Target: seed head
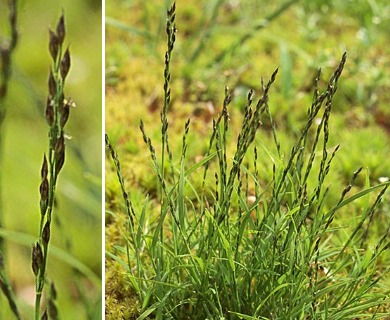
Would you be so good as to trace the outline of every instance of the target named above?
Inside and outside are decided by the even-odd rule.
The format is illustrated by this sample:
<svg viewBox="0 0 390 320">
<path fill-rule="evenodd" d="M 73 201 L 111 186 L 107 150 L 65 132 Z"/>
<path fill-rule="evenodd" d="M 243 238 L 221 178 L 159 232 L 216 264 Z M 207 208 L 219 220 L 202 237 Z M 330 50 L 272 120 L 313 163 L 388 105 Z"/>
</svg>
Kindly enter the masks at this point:
<svg viewBox="0 0 390 320">
<path fill-rule="evenodd" d="M 52 71 L 51 69 L 49 73 L 48 86 L 50 95 L 53 97 L 56 95 L 56 82 L 53 75 Z"/>
<path fill-rule="evenodd" d="M 43 262 L 43 255 L 41 247 L 39 243 L 38 242 L 33 246 L 32 255 L 32 269 L 35 276 L 37 276 L 39 271 L 42 266 Z"/>
<path fill-rule="evenodd" d="M 46 201 L 48 200 L 49 188 L 49 184 L 47 178 L 45 177 L 42 181 L 40 185 L 40 193 L 41 199 L 42 201 Z"/>
<path fill-rule="evenodd" d="M 41 178 L 42 180 L 46 178 L 47 178 L 48 172 L 48 165 L 46 157 L 46 156 L 44 153 L 43 161 L 41 169 Z"/>
<path fill-rule="evenodd" d="M 64 136 L 62 133 L 59 139 L 58 139 L 56 144 L 55 147 L 55 156 L 56 170 L 56 174 L 58 174 L 62 168 L 65 158 L 65 149 Z"/>
<path fill-rule="evenodd" d="M 65 80 L 66 77 L 69 71 L 71 63 L 70 59 L 70 55 L 69 48 L 67 48 L 61 61 L 60 67 L 60 71 L 62 79 Z"/>
<path fill-rule="evenodd" d="M 42 232 L 42 240 L 44 245 L 47 245 L 49 243 L 50 239 L 50 225 L 49 221 L 47 221 Z"/>
<path fill-rule="evenodd" d="M 54 61 L 56 60 L 58 52 L 59 52 L 59 41 L 57 35 L 51 30 L 49 30 L 49 38 L 50 36 L 49 45 L 49 50 L 53 60 Z"/>
<path fill-rule="evenodd" d="M 64 136 L 62 133 L 60 137 L 57 141 L 55 148 L 55 156 L 56 158 L 60 156 L 64 151 L 65 147 L 64 140 Z"/>
<path fill-rule="evenodd" d="M 42 216 L 43 216 L 47 213 L 46 212 L 48 206 L 48 202 L 49 186 L 47 178 L 44 178 L 40 186 L 40 211 Z"/>
<path fill-rule="evenodd" d="M 53 109 L 54 102 L 52 98 L 50 97 L 47 98 L 45 114 L 46 120 L 48 124 L 50 127 L 53 126 L 54 122 L 54 107 Z"/>
<path fill-rule="evenodd" d="M 40 202 L 40 211 L 42 216 L 43 216 L 47 213 L 46 212 L 48 205 L 48 199 L 44 200 L 41 199 Z"/>
<path fill-rule="evenodd" d="M 69 99 L 64 105 L 63 109 L 61 113 L 60 124 L 61 128 L 65 128 L 64 127 L 68 120 L 70 111 L 70 106 L 72 105 L 72 101 Z"/>
<path fill-rule="evenodd" d="M 56 174 L 58 175 L 63 166 L 65 158 L 65 149 L 62 154 L 61 153 L 60 157 L 56 158 Z"/>
<path fill-rule="evenodd" d="M 62 44 L 65 37 L 66 32 L 65 30 L 65 26 L 64 15 L 62 14 L 58 22 L 56 30 L 58 41 L 60 45 Z"/>
</svg>

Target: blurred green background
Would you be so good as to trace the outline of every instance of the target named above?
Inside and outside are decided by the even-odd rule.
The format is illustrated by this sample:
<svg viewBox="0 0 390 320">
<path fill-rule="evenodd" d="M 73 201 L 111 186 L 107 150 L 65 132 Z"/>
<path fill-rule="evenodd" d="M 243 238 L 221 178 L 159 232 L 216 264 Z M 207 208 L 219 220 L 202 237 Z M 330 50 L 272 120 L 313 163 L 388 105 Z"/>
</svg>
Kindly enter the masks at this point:
<svg viewBox="0 0 390 320">
<path fill-rule="evenodd" d="M 189 113 L 183 110 L 187 108 L 197 114 L 208 107 L 203 104 L 211 104 L 215 116 L 223 102 L 224 87 L 229 86 L 235 98 L 232 105 L 232 112 L 240 110 L 250 88 L 260 93 L 262 76 L 266 81 L 275 68 L 279 67 L 278 77 L 273 90 L 271 111 L 281 133 L 296 135 L 306 119 L 307 107 L 311 104 L 313 83 L 318 68 L 322 68 L 323 79 L 327 79 L 336 66 L 344 51 L 348 53 L 347 62 L 336 97 L 332 123 L 334 142 L 342 142 L 342 147 L 338 155 L 341 171 L 347 175 L 361 165 L 369 168 L 374 182 L 382 176 L 389 177 L 390 163 L 380 160 L 389 155 L 388 139 L 390 131 L 390 46 L 390 3 L 382 0 L 313 1 L 303 0 L 266 1 L 262 0 L 230 1 L 213 0 L 209 1 L 177 1 L 176 19 L 177 39 L 171 64 L 173 104 L 176 119 L 170 125 L 182 126 Z M 152 112 L 158 110 L 162 102 L 162 75 L 166 42 L 165 28 L 166 10 L 171 1 L 147 2 L 132 0 L 111 0 L 106 2 L 106 131 L 129 150 L 136 150 L 134 139 L 138 139 L 138 125 L 140 117 L 146 122 L 155 123 L 156 115 Z M 178 121 L 178 109 L 184 112 L 183 121 Z"/>
<path fill-rule="evenodd" d="M 59 177 L 57 188 L 57 207 L 54 212 L 54 221 L 49 256 L 48 278 L 55 283 L 58 293 L 58 305 L 61 319 L 101 319 L 101 274 L 102 232 L 101 225 L 102 111 L 102 28 L 101 1 L 90 0 L 86 1 L 69 0 L 57 1 L 25 1 L 18 2 L 18 20 L 19 42 L 13 58 L 13 72 L 6 101 L 7 114 L 1 132 L 3 143 L 0 168 L 3 205 L 0 213 L 6 227 L 0 231 L 7 241 L 7 270 L 25 318 L 32 319 L 32 304 L 34 297 L 34 279 L 31 267 L 31 247 L 38 235 L 40 169 L 44 152 L 48 150 L 48 127 L 44 117 L 48 74 L 51 63 L 48 47 L 48 28 L 55 28 L 60 15 L 64 11 L 66 27 L 65 45 L 69 44 L 71 55 L 71 69 L 65 85 L 65 96 L 73 99 L 77 106 L 72 108 L 66 131 L 71 138 L 67 141 L 65 165 Z M 7 21 L 8 10 L 6 1 L 0 1 L 0 40 L 8 36 Z M 5 299 L 0 297 L 0 319 L 11 319 Z M 65 251 L 69 256 L 58 255 L 56 248 Z"/>
</svg>

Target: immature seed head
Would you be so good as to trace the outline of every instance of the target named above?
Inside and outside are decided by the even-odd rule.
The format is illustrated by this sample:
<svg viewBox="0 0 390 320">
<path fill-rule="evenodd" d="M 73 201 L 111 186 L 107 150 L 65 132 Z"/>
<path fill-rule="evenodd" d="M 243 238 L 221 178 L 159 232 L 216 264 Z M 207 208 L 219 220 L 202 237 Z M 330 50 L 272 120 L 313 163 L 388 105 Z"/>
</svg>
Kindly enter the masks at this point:
<svg viewBox="0 0 390 320">
<path fill-rule="evenodd" d="M 49 188 L 49 184 L 47 178 L 45 177 L 42 181 L 39 188 L 40 192 L 40 196 L 42 201 L 46 201 L 48 200 Z"/>
<path fill-rule="evenodd" d="M 47 100 L 46 104 L 45 117 L 47 122 L 50 127 L 53 126 L 54 122 L 54 106 L 53 108 L 54 103 L 53 99 L 50 97 L 48 97 Z"/>
<path fill-rule="evenodd" d="M 62 167 L 64 163 L 65 155 L 65 149 L 64 136 L 62 133 L 60 137 L 57 141 L 55 148 L 55 156 L 56 170 L 56 174 L 58 174 L 62 168 Z"/>
<path fill-rule="evenodd" d="M 37 276 L 39 271 L 42 266 L 43 262 L 43 255 L 41 247 L 39 243 L 38 242 L 33 246 L 32 255 L 32 269 L 35 276 Z"/>
<path fill-rule="evenodd" d="M 70 55 L 69 48 L 67 48 L 61 61 L 60 67 L 60 71 L 62 79 L 65 80 L 66 77 L 69 71 L 71 62 L 70 61 Z"/>
<path fill-rule="evenodd" d="M 65 157 L 65 153 L 64 151 L 60 157 L 56 159 L 56 173 L 58 176 L 58 174 L 62 168 L 64 163 Z"/>
<path fill-rule="evenodd" d="M 56 82 L 53 75 L 52 71 L 51 69 L 49 73 L 48 86 L 50 95 L 53 97 L 56 95 Z"/>
<path fill-rule="evenodd" d="M 65 37 L 65 26 L 64 15 L 62 14 L 58 22 L 56 29 L 57 36 L 59 44 L 62 44 Z"/>
<path fill-rule="evenodd" d="M 40 209 L 41 215 L 45 215 L 47 209 L 48 203 L 49 189 L 49 185 L 47 177 L 48 173 L 48 166 L 45 154 L 44 156 L 43 163 L 41 169 L 41 178 L 42 180 L 39 188 L 40 194 Z"/>
<path fill-rule="evenodd" d="M 70 109 L 71 104 L 72 106 L 72 102 L 69 98 L 64 105 L 62 112 L 61 111 L 60 126 L 62 128 L 64 128 L 65 124 L 66 124 L 69 117 Z"/>
<path fill-rule="evenodd" d="M 57 57 L 57 55 L 59 51 L 59 41 L 57 35 L 51 30 L 49 30 L 49 38 L 50 36 L 49 45 L 49 49 L 52 59 L 55 61 Z"/>
<path fill-rule="evenodd" d="M 40 203 L 40 211 L 42 216 L 44 216 L 46 213 L 48 205 L 48 200 L 42 200 L 41 198 Z"/>
<path fill-rule="evenodd" d="M 48 165 L 46 157 L 46 156 L 44 153 L 43 161 L 41 169 L 41 178 L 42 180 L 46 178 L 47 178 L 48 172 Z"/>
<path fill-rule="evenodd" d="M 42 232 L 42 240 L 45 245 L 47 245 L 49 243 L 50 239 L 50 225 L 49 221 L 47 221 Z"/>
<path fill-rule="evenodd" d="M 64 140 L 64 136 L 62 133 L 61 135 L 57 141 L 55 148 L 55 156 L 56 158 L 60 157 L 62 153 L 63 153 L 65 148 Z"/>
</svg>

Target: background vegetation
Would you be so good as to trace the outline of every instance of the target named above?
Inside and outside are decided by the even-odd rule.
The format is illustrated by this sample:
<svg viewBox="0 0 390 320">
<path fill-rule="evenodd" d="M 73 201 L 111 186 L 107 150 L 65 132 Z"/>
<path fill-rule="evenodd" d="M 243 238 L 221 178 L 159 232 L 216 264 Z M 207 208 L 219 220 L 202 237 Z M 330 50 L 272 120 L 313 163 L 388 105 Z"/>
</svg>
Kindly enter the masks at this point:
<svg viewBox="0 0 390 320">
<path fill-rule="evenodd" d="M 67 133 L 71 138 L 67 144 L 67 153 L 64 168 L 60 175 L 57 191 L 57 207 L 54 214 L 48 272 L 48 278 L 54 281 L 57 287 L 60 316 L 66 319 L 100 319 L 101 309 L 101 151 L 101 115 L 102 109 L 101 54 L 102 48 L 101 1 L 79 1 L 66 0 L 57 2 L 39 1 L 18 1 L 18 28 L 20 36 L 13 60 L 13 72 L 6 102 L 7 114 L 2 132 L 4 141 L 1 170 L 3 208 L 1 212 L 5 225 L 0 234 L 7 242 L 7 269 L 24 316 L 32 316 L 34 293 L 34 278 L 31 268 L 31 247 L 38 235 L 39 221 L 39 195 L 40 173 L 43 152 L 47 152 L 47 126 L 44 114 L 47 91 L 47 83 L 50 64 L 50 54 L 48 49 L 49 27 L 54 28 L 61 13 L 65 11 L 67 34 L 66 43 L 70 45 L 72 63 L 65 90 L 66 94 L 72 97 L 78 107 L 71 110 Z M 1 1 L 0 6 L 2 35 L 7 34 L 7 1 Z M 1 297 L 0 318 L 10 318 L 5 300 Z M 65 257 L 59 250 L 69 254 Z"/>
<path fill-rule="evenodd" d="M 230 108 L 230 126 L 235 135 L 238 131 L 243 107 L 248 90 L 252 88 L 260 92 L 262 75 L 267 79 L 276 67 L 280 67 L 278 79 L 274 85 L 269 104 L 278 130 L 283 154 L 288 155 L 293 139 L 303 126 L 307 110 L 312 98 L 312 85 L 318 67 L 322 67 L 326 80 L 337 64 L 342 52 L 348 51 L 348 59 L 334 103 L 332 119 L 329 125 L 331 133 L 329 147 L 341 145 L 328 180 L 331 184 L 329 201 L 336 200 L 352 173 L 360 166 L 364 166 L 371 185 L 388 179 L 390 173 L 389 154 L 389 120 L 390 54 L 386 44 L 390 39 L 387 31 L 390 25 L 390 6 L 383 1 L 279 1 L 270 3 L 263 1 L 216 1 L 189 1 L 177 4 L 177 39 L 171 65 L 172 107 L 168 116 L 171 131 L 170 139 L 174 154 L 180 154 L 182 129 L 186 118 L 191 117 L 193 137 L 189 136 L 188 158 L 194 161 L 205 152 L 212 125 L 210 120 L 220 113 L 224 96 L 224 85 L 229 86 L 235 97 Z M 107 27 L 106 50 L 106 129 L 122 160 L 122 167 L 136 210 L 141 211 L 145 195 L 149 195 L 151 210 L 158 207 L 158 183 L 151 173 L 152 167 L 138 128 L 139 120 L 143 119 L 151 138 L 159 139 L 160 127 L 157 123 L 163 100 L 163 71 L 165 44 L 165 12 L 169 3 L 162 4 L 112 0 L 106 4 Z M 106 216 L 106 251 L 125 258 L 120 249 L 124 242 L 125 218 L 123 212 L 120 187 L 110 161 L 106 161 L 106 206 L 109 212 Z M 128 318 L 133 314 L 130 304 L 137 310 L 136 299 L 131 300 L 131 290 L 126 273 L 119 264 L 108 258 L 106 280 L 109 303 L 119 305 L 118 312 Z M 386 229 L 389 219 L 389 196 L 385 195 L 369 238 L 373 244 Z M 355 221 L 351 217 L 358 217 L 372 196 L 359 201 L 337 218 L 336 225 L 353 227 Z M 272 164 L 268 159 L 259 159 L 259 176 L 264 178 L 264 186 L 272 173 Z M 382 257 L 379 264 L 385 272 L 389 267 L 389 254 Z M 355 192 L 367 184 L 363 175 L 357 181 Z M 269 130 L 269 124 L 265 123 L 265 131 Z"/>
<path fill-rule="evenodd" d="M 381 1 L 288 1 L 291 5 L 280 16 L 266 23 L 265 18 L 282 6 L 282 1 L 267 4 L 260 1 L 218 1 L 178 4 L 177 13 L 178 33 L 173 62 L 173 83 L 177 84 L 176 97 L 181 97 L 183 92 L 186 103 L 202 108 L 201 102 L 212 102 L 215 108 L 221 105 L 224 84 L 231 87 L 237 96 L 244 96 L 250 87 L 259 88 L 261 76 L 270 74 L 276 65 L 280 67 L 281 81 L 277 85 L 281 95 L 275 102 L 278 106 L 275 110 L 276 115 L 287 129 L 294 130 L 296 123 L 306 111 L 302 106 L 311 99 L 308 93 L 317 68 L 321 66 L 328 75 L 342 52 L 348 48 L 349 66 L 346 71 L 343 92 L 339 94 L 339 102 L 335 111 L 355 129 L 366 128 L 373 124 L 388 129 L 386 103 L 390 99 L 386 89 L 389 84 L 388 49 L 385 44 L 388 39 L 389 6 Z M 112 120 L 122 120 L 127 108 L 115 107 L 115 103 L 123 105 L 131 103 L 133 113 L 145 112 L 143 97 L 147 99 L 146 106 L 153 109 L 156 96 L 161 99 L 162 89 L 160 84 L 164 51 L 165 5 L 153 3 L 141 4 L 136 1 L 107 1 L 106 15 L 107 19 L 106 59 L 108 110 L 108 127 L 124 127 Z M 248 33 L 248 41 L 236 49 L 237 55 L 230 51 L 220 63 L 215 63 L 215 59 L 231 45 Z M 135 80 L 130 76 L 130 72 L 137 76 Z M 139 120 L 132 114 L 135 123 Z"/>
</svg>

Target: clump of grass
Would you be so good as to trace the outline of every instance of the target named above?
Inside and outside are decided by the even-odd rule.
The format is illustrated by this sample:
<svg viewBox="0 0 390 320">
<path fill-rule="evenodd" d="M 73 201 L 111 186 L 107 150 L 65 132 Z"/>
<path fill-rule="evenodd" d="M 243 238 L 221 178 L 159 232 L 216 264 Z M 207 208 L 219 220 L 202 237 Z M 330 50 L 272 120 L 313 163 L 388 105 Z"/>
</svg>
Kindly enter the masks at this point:
<svg viewBox="0 0 390 320">
<path fill-rule="evenodd" d="M 51 228 L 52 216 L 54 207 L 57 182 L 59 174 L 64 165 L 65 157 L 65 133 L 64 129 L 69 117 L 70 109 L 73 104 L 72 99 L 65 99 L 64 91 L 65 83 L 70 67 L 70 55 L 69 48 L 64 50 L 63 45 L 66 34 L 64 15 L 61 15 L 55 31 L 50 30 L 49 50 L 51 55 L 53 65 L 50 70 L 48 84 L 48 94 L 45 113 L 46 119 L 49 126 L 49 140 L 48 155 L 44 154 L 41 170 L 40 199 L 40 218 L 39 237 L 32 250 L 32 267 L 36 282 L 35 319 L 40 319 L 41 301 L 45 283 L 47 283 L 47 277 L 46 270 L 49 252 L 49 246 L 51 235 Z M 41 318 L 47 318 L 48 314 L 53 319 L 57 319 L 57 310 L 54 302 L 56 296 L 54 285 L 52 285 L 50 298 Z"/>
<path fill-rule="evenodd" d="M 267 84 L 263 84 L 261 96 L 254 105 L 254 92 L 250 90 L 244 109 L 244 118 L 236 141 L 229 141 L 229 108 L 232 98 L 227 88 L 221 115 L 214 121 L 208 149 L 202 160 L 194 164 L 186 158 L 191 121 L 185 122 L 181 153 L 176 166 L 168 147 L 168 116 L 170 71 L 169 64 L 174 41 L 174 5 L 168 12 L 167 26 L 168 46 L 165 62 L 164 82 L 165 102 L 162 111 L 162 158 L 161 162 L 142 122 L 140 127 L 144 141 L 150 153 L 153 169 L 161 190 L 159 197 L 161 206 L 156 220 L 150 219 L 146 200 L 141 210 L 137 212 L 125 187 L 118 158 L 107 137 L 106 142 L 115 165 L 128 213 L 126 245 L 115 249 L 126 254 L 126 259 L 111 254 L 126 270 L 129 281 L 139 300 L 139 318 L 172 319 L 326 319 L 380 318 L 388 313 L 389 290 L 381 287 L 381 281 L 387 274 L 379 272 L 378 261 L 389 245 L 390 225 L 373 247 L 366 242 L 369 227 L 390 183 L 386 182 L 370 187 L 351 195 L 351 190 L 362 168 L 352 173 L 348 185 L 340 192 L 336 202 L 325 206 L 330 188 L 327 178 L 339 147 L 329 147 L 329 125 L 334 98 L 346 60 L 345 52 L 323 91 L 319 86 L 322 71 L 317 74 L 312 102 L 308 109 L 306 122 L 288 155 L 282 154 L 276 126 L 270 113 L 269 96 L 277 74 L 276 69 Z M 359 223 L 351 230 L 335 225 L 335 218 L 341 209 L 372 192 L 376 192 L 376 200 L 357 217 Z M 265 146 L 260 153 L 258 146 L 261 142 L 260 129 L 263 120 L 269 121 L 276 148 L 275 155 Z M 260 156 L 267 157 L 273 162 L 272 177 L 259 177 L 257 165 Z M 252 147 L 254 151 L 253 169 L 244 164 Z M 237 146 L 231 161 L 227 146 L 233 143 Z M 200 179 L 204 188 L 199 192 L 193 187 Z M 256 192 L 249 200 L 249 185 L 253 185 Z M 170 165 L 172 169 L 169 177 L 164 168 Z M 308 182 L 315 179 L 315 187 L 310 187 Z M 263 188 L 262 180 L 272 181 Z M 318 171 L 314 165 L 319 161 Z M 166 151 L 169 159 L 163 158 Z"/>
</svg>

